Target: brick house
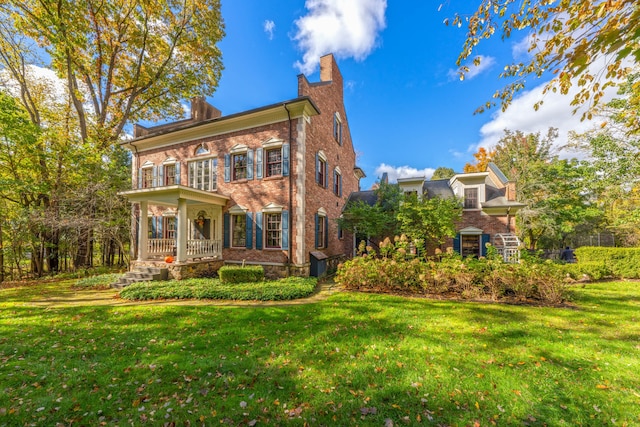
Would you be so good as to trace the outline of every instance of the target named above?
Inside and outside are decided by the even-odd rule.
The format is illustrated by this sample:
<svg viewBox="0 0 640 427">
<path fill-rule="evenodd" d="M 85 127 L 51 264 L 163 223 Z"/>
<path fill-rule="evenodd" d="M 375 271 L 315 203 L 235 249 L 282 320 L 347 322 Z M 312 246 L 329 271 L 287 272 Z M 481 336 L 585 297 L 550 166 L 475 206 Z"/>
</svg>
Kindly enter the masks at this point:
<svg viewBox="0 0 640 427">
<path fill-rule="evenodd" d="M 443 197 L 448 198 L 457 197 L 462 203 L 462 217 L 456 226 L 457 231 L 456 236 L 444 245 L 465 256 L 486 256 L 486 243 L 493 243 L 508 261 L 516 257 L 519 243 L 516 233 L 515 213 L 526 206 L 516 200 L 516 187 L 515 182 L 508 180 L 495 164 L 490 163 L 485 172 L 457 174 L 447 180 L 426 180 L 424 176 L 398 179 L 398 185 L 403 193 L 412 193 L 422 197 Z M 348 201 L 361 200 L 372 205 L 376 200 L 375 192 L 370 190 L 353 193 Z"/>
<path fill-rule="evenodd" d="M 270 276 L 319 274 L 323 271 L 313 271 L 313 260 L 320 261 L 321 266 L 352 252 L 352 240 L 342 236 L 336 222 L 350 193 L 359 190 L 359 181 L 365 174 L 355 163 L 356 159 L 343 100 L 343 79 L 332 54 L 320 60 L 320 82 L 310 83 L 304 75 L 298 75 L 298 97 L 293 99 L 226 116 L 202 99 L 192 100 L 191 118 L 155 127 L 134 126 L 134 139 L 123 144 L 132 151 L 132 190 L 121 193 L 132 202 L 134 241 L 133 266 L 163 264 L 166 256 L 174 254 L 174 262 L 167 265 L 173 277 L 182 278 L 197 274 L 197 269 L 214 270 L 224 263 L 261 264 Z"/>
</svg>

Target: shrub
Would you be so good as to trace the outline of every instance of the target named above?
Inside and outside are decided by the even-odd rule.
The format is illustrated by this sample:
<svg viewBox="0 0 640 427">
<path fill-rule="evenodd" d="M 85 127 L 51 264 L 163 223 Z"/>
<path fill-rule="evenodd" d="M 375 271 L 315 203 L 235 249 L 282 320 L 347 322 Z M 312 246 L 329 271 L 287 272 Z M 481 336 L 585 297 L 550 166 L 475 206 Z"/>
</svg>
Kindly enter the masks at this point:
<svg viewBox="0 0 640 427">
<path fill-rule="evenodd" d="M 290 300 L 310 296 L 314 291 L 318 282 L 316 278 L 289 277 L 284 279 L 270 281 L 238 283 L 228 284 L 216 279 L 188 279 L 180 281 L 172 281 L 137 283 L 128 286 L 120 292 L 121 298 L 132 300 L 177 299 L 213 299 L 236 300 L 254 300 L 267 301 Z"/>
<path fill-rule="evenodd" d="M 636 278 L 640 278 L 640 248 L 621 248 L 599 247 L 579 247 L 575 252 L 578 259 L 578 264 L 597 262 L 604 262 L 605 266 L 614 277 L 631 279 Z"/>
<path fill-rule="evenodd" d="M 586 275 L 589 280 L 600 280 L 612 276 L 611 270 L 606 265 L 605 261 L 588 261 L 582 262 L 582 261 L 576 264 L 566 264 L 562 266 L 563 271 L 571 278 L 575 280 L 580 280 Z"/>
<path fill-rule="evenodd" d="M 261 265 L 243 266 L 225 265 L 219 269 L 218 273 L 221 282 L 229 284 L 234 283 L 240 283 L 259 282 L 264 280 L 264 269 Z"/>
</svg>

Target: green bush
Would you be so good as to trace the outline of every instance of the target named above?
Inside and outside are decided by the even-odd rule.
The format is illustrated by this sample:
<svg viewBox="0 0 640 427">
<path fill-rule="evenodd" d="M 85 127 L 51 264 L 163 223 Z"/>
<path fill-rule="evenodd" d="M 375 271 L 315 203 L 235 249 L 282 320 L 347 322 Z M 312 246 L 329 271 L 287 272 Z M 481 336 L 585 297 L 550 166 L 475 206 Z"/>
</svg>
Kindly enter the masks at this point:
<svg viewBox="0 0 640 427">
<path fill-rule="evenodd" d="M 374 252 L 351 259 L 339 265 L 335 280 L 347 289 L 389 292 L 409 292 L 419 294 L 446 294 L 468 299 L 478 298 L 495 300 L 510 297 L 520 300 L 537 300 L 549 304 L 557 304 L 566 299 L 565 266 L 548 261 L 543 261 L 536 257 L 516 264 L 506 264 L 497 256 L 476 259 L 472 258 L 463 259 L 460 255 L 453 253 L 440 256 L 440 261 L 429 260 L 407 259 L 396 239 L 395 251 L 386 244 L 380 258 Z"/>
<path fill-rule="evenodd" d="M 578 260 L 578 266 L 585 263 L 604 262 L 606 268 L 613 277 L 631 279 L 640 278 L 640 248 L 620 248 L 598 247 L 581 247 L 576 249 L 575 253 Z"/>
<path fill-rule="evenodd" d="M 605 261 L 587 261 L 574 264 L 566 264 L 562 266 L 563 271 L 570 277 L 575 280 L 581 280 L 585 276 L 590 280 L 601 280 L 612 276 L 612 272 L 607 266 Z"/>
<path fill-rule="evenodd" d="M 264 268 L 260 265 L 242 266 L 226 265 L 219 268 L 218 274 L 221 282 L 229 284 L 236 283 L 240 283 L 259 282 L 264 280 Z"/>
<path fill-rule="evenodd" d="M 188 279 L 180 281 L 171 281 L 136 283 L 125 287 L 120 293 L 121 298 L 132 300 L 179 299 L 209 299 L 270 301 L 289 300 L 306 297 L 313 293 L 317 284 L 317 278 L 288 277 L 288 278 L 272 281 L 227 284 L 217 279 Z"/>
</svg>

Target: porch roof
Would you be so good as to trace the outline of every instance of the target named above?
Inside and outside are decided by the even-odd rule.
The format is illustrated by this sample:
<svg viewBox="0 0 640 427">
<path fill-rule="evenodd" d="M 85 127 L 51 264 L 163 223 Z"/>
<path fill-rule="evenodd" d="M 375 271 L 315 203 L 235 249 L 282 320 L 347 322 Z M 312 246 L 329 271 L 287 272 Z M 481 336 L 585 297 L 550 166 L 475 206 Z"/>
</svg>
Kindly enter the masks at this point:
<svg viewBox="0 0 640 427">
<path fill-rule="evenodd" d="M 202 203 L 225 206 L 230 197 L 181 185 L 168 186 L 130 190 L 118 193 L 134 203 L 145 201 L 150 204 L 166 206 L 177 207 L 179 198 L 187 201 L 187 204 L 202 204 Z"/>
</svg>

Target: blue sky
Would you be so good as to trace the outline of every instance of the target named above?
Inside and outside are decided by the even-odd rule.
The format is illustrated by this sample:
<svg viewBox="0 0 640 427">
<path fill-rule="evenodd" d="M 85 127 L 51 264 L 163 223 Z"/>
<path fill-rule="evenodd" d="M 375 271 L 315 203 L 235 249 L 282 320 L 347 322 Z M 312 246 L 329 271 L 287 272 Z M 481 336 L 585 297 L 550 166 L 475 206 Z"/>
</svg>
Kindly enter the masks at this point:
<svg viewBox="0 0 640 427">
<path fill-rule="evenodd" d="M 473 162 L 473 154 L 479 146 L 492 147 L 506 129 L 545 133 L 549 126 L 560 128 L 559 144 L 565 143 L 569 130 L 583 130 L 590 126 L 571 114 L 568 97 L 546 95 L 543 109 L 535 113 L 531 105 L 541 97 L 541 81 L 527 81 L 527 90 L 505 114 L 496 109 L 479 115 L 472 114 L 477 107 L 490 99 L 493 93 L 505 84 L 497 77 L 503 67 L 526 54 L 526 34 L 517 35 L 503 42 L 497 37 L 482 44 L 476 54 L 484 56 L 483 64 L 462 81 L 457 77 L 455 62 L 465 37 L 465 28 L 446 27 L 442 21 L 458 12 L 472 12 L 473 2 L 448 1 L 441 7 L 438 1 L 392 2 L 374 0 L 222 0 L 222 12 L 226 28 L 226 37 L 220 44 L 225 68 L 217 90 L 208 100 L 226 115 L 297 97 L 297 74 L 304 73 L 310 81 L 319 81 L 317 61 L 325 53 L 334 53 L 344 78 L 347 117 L 358 158 L 357 162 L 368 176 L 361 182 L 363 190 L 369 188 L 384 171 L 392 178 L 421 175 L 429 177 L 435 168 L 443 165 L 460 172 L 466 162 Z"/>
</svg>

